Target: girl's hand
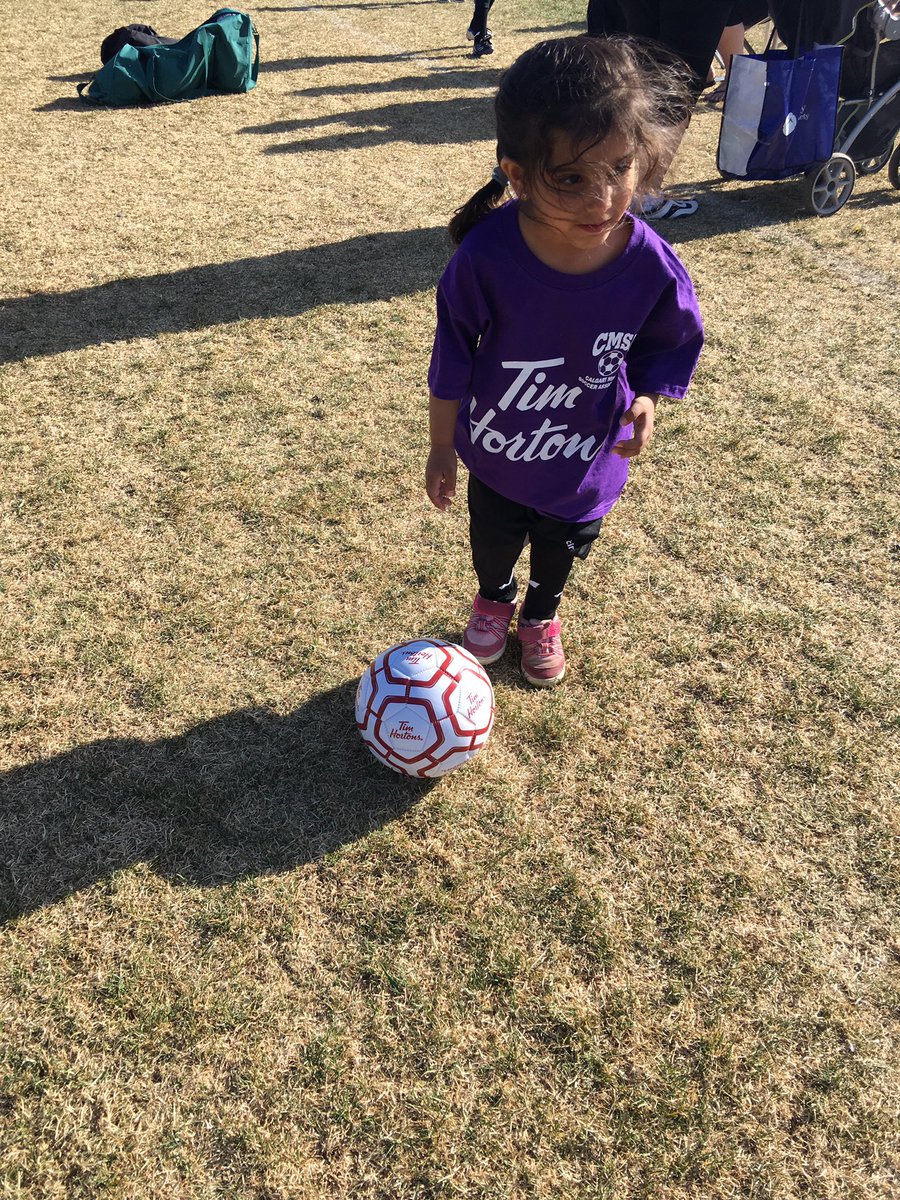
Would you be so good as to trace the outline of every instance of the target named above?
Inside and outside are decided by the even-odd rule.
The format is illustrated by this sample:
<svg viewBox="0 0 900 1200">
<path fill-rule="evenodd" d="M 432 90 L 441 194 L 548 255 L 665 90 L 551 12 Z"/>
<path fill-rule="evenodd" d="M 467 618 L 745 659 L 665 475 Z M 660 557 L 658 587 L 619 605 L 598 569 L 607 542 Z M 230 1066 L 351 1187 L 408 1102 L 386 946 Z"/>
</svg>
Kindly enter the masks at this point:
<svg viewBox="0 0 900 1200">
<path fill-rule="evenodd" d="M 425 479 L 426 491 L 429 499 L 439 511 L 444 512 L 449 509 L 455 496 L 457 473 L 457 458 L 455 450 L 452 445 L 448 447 L 432 447 L 427 460 Z"/>
<path fill-rule="evenodd" d="M 655 410 L 658 397 L 653 395 L 637 395 L 634 399 L 630 407 L 622 416 L 619 423 L 620 428 L 633 423 L 632 438 L 616 443 L 611 452 L 623 458 L 635 458 L 646 446 L 653 436 L 655 421 Z"/>
</svg>

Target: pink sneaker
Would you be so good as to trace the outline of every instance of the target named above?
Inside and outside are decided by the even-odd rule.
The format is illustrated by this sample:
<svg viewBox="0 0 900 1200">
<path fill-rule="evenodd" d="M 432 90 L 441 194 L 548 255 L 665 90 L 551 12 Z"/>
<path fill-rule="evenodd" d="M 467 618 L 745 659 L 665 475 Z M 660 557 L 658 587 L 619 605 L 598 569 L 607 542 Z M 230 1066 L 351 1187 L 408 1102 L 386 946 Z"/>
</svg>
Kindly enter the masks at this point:
<svg viewBox="0 0 900 1200">
<path fill-rule="evenodd" d="M 502 656 L 506 648 L 508 631 L 516 607 L 515 602 L 508 603 L 487 601 L 477 594 L 473 603 L 471 615 L 463 637 L 463 647 L 483 665 L 494 663 Z"/>
<path fill-rule="evenodd" d="M 536 687 L 550 687 L 559 683 L 565 675 L 565 657 L 561 640 L 561 623 L 558 615 L 549 620 L 532 622 L 519 620 L 517 633 L 521 646 L 521 669 L 526 680 Z"/>
</svg>

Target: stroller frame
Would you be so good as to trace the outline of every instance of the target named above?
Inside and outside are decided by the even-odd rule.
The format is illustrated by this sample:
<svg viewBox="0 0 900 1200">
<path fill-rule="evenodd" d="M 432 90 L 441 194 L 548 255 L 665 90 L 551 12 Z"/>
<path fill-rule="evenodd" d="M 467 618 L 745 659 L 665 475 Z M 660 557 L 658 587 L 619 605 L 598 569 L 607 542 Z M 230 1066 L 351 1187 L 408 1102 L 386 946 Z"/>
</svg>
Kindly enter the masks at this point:
<svg viewBox="0 0 900 1200">
<path fill-rule="evenodd" d="M 869 0 L 868 4 L 862 4 L 854 16 L 851 32 L 842 40 L 845 44 L 853 35 L 865 11 L 873 27 L 874 40 L 870 63 L 868 88 L 864 95 L 840 99 L 833 154 L 829 160 L 812 168 L 804 176 L 804 199 L 808 209 L 819 216 L 829 216 L 839 211 L 851 196 L 857 175 L 873 175 L 889 164 L 889 181 L 895 189 L 900 189 L 900 144 L 895 150 L 894 145 L 900 125 L 896 125 L 889 131 L 884 149 L 873 155 L 861 158 L 851 155 L 852 148 L 874 121 L 900 94 L 900 77 L 879 95 L 877 81 L 880 56 L 884 51 L 883 33 L 891 42 L 900 38 L 900 4 L 893 0 Z"/>
<path fill-rule="evenodd" d="M 839 121 L 839 127 L 835 142 L 835 150 L 847 154 L 854 143 L 879 112 L 886 107 L 900 92 L 900 79 L 876 100 L 876 88 L 875 81 L 881 44 L 877 42 L 872 57 L 869 92 L 867 97 L 854 100 L 842 100 L 842 107 L 849 109 L 863 108 L 863 117 L 849 132 L 847 128 L 853 118 L 850 112 L 844 121 Z M 882 164 L 886 162 L 891 152 L 891 147 L 881 156 Z M 892 138 L 896 136 L 896 129 Z"/>
<path fill-rule="evenodd" d="M 818 46 L 837 45 L 843 48 L 836 125 L 829 158 L 798 167 L 805 206 L 817 216 L 833 216 L 850 198 L 858 175 L 871 175 L 888 166 L 889 181 L 895 189 L 900 189 L 900 145 L 894 146 L 900 127 L 900 11 L 900 0 L 784 0 L 770 0 L 770 12 L 773 25 L 766 52 L 779 40 L 790 57 L 799 57 Z M 722 171 L 724 178 L 741 177 Z"/>
</svg>

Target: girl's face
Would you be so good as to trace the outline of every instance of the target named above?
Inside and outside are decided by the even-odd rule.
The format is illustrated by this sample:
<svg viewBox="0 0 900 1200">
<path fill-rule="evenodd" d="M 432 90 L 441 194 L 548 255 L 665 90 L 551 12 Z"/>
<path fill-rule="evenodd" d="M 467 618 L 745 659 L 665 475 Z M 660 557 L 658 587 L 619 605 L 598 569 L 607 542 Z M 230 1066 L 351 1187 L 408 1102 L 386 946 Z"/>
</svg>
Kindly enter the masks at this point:
<svg viewBox="0 0 900 1200">
<path fill-rule="evenodd" d="M 623 220 L 634 194 L 636 175 L 634 150 L 620 137 L 611 135 L 602 142 L 580 151 L 565 134 L 555 134 L 548 168 L 540 179 L 528 180 L 519 164 L 507 158 L 501 164 L 521 202 L 521 213 L 542 228 L 528 227 L 538 242 L 543 241 L 563 259 L 568 255 L 586 271 L 609 256 L 611 238 L 619 241 Z"/>
</svg>

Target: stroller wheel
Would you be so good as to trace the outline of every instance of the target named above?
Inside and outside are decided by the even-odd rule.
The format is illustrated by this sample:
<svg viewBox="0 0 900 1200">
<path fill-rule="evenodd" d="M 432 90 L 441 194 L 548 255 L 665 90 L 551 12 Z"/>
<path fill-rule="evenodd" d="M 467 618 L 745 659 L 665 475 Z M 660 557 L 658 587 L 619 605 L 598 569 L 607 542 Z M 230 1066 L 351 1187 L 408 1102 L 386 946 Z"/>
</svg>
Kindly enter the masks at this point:
<svg viewBox="0 0 900 1200">
<path fill-rule="evenodd" d="M 826 162 L 806 173 L 803 185 L 805 206 L 816 215 L 824 217 L 834 215 L 846 202 L 852 193 L 856 177 L 856 169 L 851 157 L 842 153 L 836 153 Z"/>
<path fill-rule="evenodd" d="M 888 174 L 889 180 L 894 189 L 900 189 L 900 143 L 898 143 L 892 154 L 888 167 Z"/>
<path fill-rule="evenodd" d="M 855 166 L 858 175 L 867 175 L 874 174 L 880 171 L 888 161 L 891 156 L 892 148 L 890 148 L 881 155 L 863 160 L 855 160 Z"/>
</svg>

